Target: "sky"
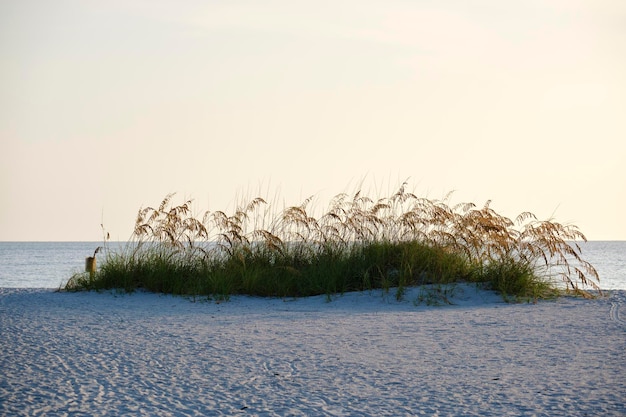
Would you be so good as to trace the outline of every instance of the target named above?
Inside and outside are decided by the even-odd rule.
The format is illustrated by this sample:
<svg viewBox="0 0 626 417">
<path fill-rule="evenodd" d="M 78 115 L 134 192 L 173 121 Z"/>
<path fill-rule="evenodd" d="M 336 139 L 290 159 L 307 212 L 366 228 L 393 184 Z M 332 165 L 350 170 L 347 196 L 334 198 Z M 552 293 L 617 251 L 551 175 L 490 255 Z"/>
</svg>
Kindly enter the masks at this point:
<svg viewBox="0 0 626 417">
<path fill-rule="evenodd" d="M 626 240 L 626 4 L 621 0 L 502 0 L 270 1 L 61 0 L 1 0 L 0 5 L 0 241 L 97 241 L 103 238 L 102 224 L 113 240 L 129 240 L 138 208 L 158 205 L 165 195 L 175 191 L 174 203 L 193 198 L 194 212 L 232 210 L 238 201 L 262 196 L 277 205 L 297 205 L 312 194 L 323 208 L 334 195 L 361 189 L 372 198 L 389 196 L 407 179 L 409 190 L 420 196 L 438 200 L 453 190 L 452 202 L 490 203 L 493 210 L 510 217 L 529 210 L 539 218 L 577 225 L 589 240 Z"/>
</svg>

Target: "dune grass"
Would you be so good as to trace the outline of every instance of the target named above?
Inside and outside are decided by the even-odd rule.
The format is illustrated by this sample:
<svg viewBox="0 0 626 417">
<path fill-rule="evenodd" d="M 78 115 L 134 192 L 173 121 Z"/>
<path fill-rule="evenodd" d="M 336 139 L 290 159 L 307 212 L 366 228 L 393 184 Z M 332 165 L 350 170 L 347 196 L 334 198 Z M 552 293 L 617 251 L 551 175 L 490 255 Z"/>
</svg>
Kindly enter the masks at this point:
<svg viewBox="0 0 626 417">
<path fill-rule="evenodd" d="M 137 215 L 134 233 L 124 249 L 115 251 L 107 250 L 104 261 L 96 274 L 75 274 L 66 285 L 67 290 L 121 289 L 129 292 L 138 289 L 165 293 L 226 298 L 235 294 L 281 297 L 298 297 L 382 288 L 387 290 L 394 288 L 399 299 L 407 286 L 469 282 L 483 283 L 510 300 L 530 300 L 555 296 L 565 291 L 588 296 L 586 289 L 599 290 L 597 270 L 583 258 L 577 241 L 586 239 L 576 226 L 560 224 L 552 220 L 540 221 L 531 213 L 524 212 L 512 220 L 495 212 L 488 202 L 481 207 L 468 203 L 451 205 L 448 196 L 441 201 L 421 198 L 407 191 L 405 182 L 391 197 L 372 199 L 358 191 L 350 195 L 343 193 L 333 198 L 325 212 L 316 218 L 309 213 L 313 198 L 306 199 L 302 204 L 276 211 L 263 198 L 255 198 L 239 206 L 230 216 L 223 211 L 207 212 L 199 218 L 191 214 L 191 200 L 178 205 L 171 204 L 173 194 L 166 196 L 157 208 L 148 207 L 140 209 Z"/>
</svg>

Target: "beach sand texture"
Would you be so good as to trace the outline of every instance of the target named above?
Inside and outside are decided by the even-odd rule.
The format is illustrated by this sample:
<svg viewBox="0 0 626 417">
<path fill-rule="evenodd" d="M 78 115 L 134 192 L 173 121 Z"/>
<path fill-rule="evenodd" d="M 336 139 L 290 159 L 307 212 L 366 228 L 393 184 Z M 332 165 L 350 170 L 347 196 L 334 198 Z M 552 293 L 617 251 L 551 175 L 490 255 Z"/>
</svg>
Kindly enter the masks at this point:
<svg viewBox="0 0 626 417">
<path fill-rule="evenodd" d="M 410 288 L 401 303 L 379 291 L 346 294 L 326 303 L 325 296 L 293 300 L 234 297 L 228 302 L 194 302 L 186 298 L 144 293 L 63 293 L 34 289 L 0 289 L 0 416 L 123 416 L 208 416 L 213 415 L 282 416 L 626 416 L 626 350 L 625 291 L 615 291 L 608 298 L 593 300 L 566 298 L 534 304 L 505 304 L 497 294 L 458 284 L 452 306 L 429 306 L 413 303 L 424 290 Z"/>
</svg>

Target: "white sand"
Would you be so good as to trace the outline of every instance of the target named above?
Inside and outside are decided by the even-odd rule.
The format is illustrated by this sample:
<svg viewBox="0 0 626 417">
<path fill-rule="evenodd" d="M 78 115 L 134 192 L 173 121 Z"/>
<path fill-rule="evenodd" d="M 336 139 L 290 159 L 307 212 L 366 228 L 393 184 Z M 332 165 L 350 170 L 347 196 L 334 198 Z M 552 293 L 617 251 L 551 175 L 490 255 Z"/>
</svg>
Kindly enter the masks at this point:
<svg viewBox="0 0 626 417">
<path fill-rule="evenodd" d="M 237 297 L 220 304 L 152 294 L 117 295 L 110 293 L 55 293 L 49 290 L 0 289 L 0 416 L 68 415 L 111 416 L 129 415 L 166 416 L 238 415 L 245 416 L 413 416 L 626 416 L 626 348 L 625 291 L 615 292 L 607 299 L 591 300 L 565 298 L 536 304 L 505 304 L 494 294 L 459 285 L 452 307 L 414 306 L 420 290 L 412 289 L 401 303 L 378 292 L 348 294 L 329 303 L 322 297 L 290 300 Z"/>
</svg>

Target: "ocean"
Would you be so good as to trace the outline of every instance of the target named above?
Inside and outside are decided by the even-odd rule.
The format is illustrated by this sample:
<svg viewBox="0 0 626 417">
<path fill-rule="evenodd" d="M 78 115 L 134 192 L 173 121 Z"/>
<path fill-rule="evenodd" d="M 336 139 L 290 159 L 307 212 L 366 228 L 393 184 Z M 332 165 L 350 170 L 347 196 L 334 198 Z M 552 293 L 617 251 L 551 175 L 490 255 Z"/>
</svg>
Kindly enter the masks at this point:
<svg viewBox="0 0 626 417">
<path fill-rule="evenodd" d="M 102 245 L 102 242 L 0 242 L 0 288 L 61 288 L 73 274 L 84 271 L 86 257 L 92 256 L 96 248 Z M 581 243 L 583 258 L 590 262 L 598 270 L 600 277 L 600 288 L 607 290 L 617 289 L 626 291 L 626 241 L 591 241 Z M 108 242 L 109 247 L 114 249 L 125 245 Z M 99 262 L 104 259 L 105 253 L 99 253 L 97 257 Z"/>
</svg>

